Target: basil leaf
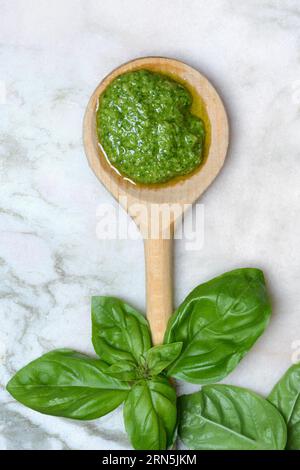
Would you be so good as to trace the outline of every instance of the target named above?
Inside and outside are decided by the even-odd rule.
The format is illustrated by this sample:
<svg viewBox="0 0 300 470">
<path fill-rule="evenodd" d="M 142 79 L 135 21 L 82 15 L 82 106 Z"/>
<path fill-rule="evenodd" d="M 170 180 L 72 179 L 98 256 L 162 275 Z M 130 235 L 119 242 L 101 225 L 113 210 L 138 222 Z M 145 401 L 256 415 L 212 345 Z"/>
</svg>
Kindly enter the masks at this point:
<svg viewBox="0 0 300 470">
<path fill-rule="evenodd" d="M 176 392 L 166 378 L 156 377 L 150 380 L 141 380 L 134 385 L 129 393 L 124 405 L 124 417 L 125 427 L 134 448 L 138 450 L 162 450 L 166 449 L 172 444 L 176 426 L 176 419 L 177 415 L 176 408 Z"/>
<path fill-rule="evenodd" d="M 106 374 L 107 374 L 118 379 L 122 381 L 131 381 L 135 380 L 139 378 L 139 371 L 136 365 L 137 364 L 126 362 L 119 362 L 121 363 L 111 365 L 111 366 L 106 369 Z"/>
<path fill-rule="evenodd" d="M 172 316 L 169 322 L 164 343 L 183 342 L 183 348 L 179 357 L 169 368 L 168 375 L 193 383 L 200 383 L 204 384 L 220 380 L 232 371 L 262 333 L 268 323 L 271 309 L 266 290 L 263 272 L 257 269 L 247 268 L 231 271 L 195 288 Z"/>
<path fill-rule="evenodd" d="M 284 449 L 286 441 L 286 426 L 282 417 L 275 407 L 266 400 L 254 393 L 242 388 L 226 385 L 209 385 L 203 387 L 201 391 L 190 395 L 180 396 L 179 401 L 179 434 L 185 445 L 194 450 L 265 450 L 270 449 L 277 450 Z"/>
<path fill-rule="evenodd" d="M 106 364 L 98 359 L 94 359 L 69 349 L 62 349 L 50 352 L 33 361 L 16 373 L 7 385 L 7 389 L 14 398 L 28 407 L 45 414 L 83 420 L 98 418 L 112 411 L 124 401 L 128 393 L 129 385 L 105 375 Z"/>
<path fill-rule="evenodd" d="M 147 366 L 149 370 L 150 374 L 157 375 L 160 373 L 176 359 L 179 355 L 181 351 L 182 347 L 182 342 L 177 342 L 179 343 L 174 343 L 155 346 L 148 350 L 144 356 L 146 361 Z"/>
<path fill-rule="evenodd" d="M 147 351 L 151 346 L 151 338 L 148 323 L 144 317 L 130 306 L 117 298 L 109 297 L 92 297 L 92 340 L 95 351 L 106 363 L 113 364 L 122 361 L 138 363 L 139 357 Z"/>
<path fill-rule="evenodd" d="M 300 364 L 298 363 L 289 368 L 277 384 L 276 384 L 268 398 L 271 403 L 276 406 L 286 421 L 288 432 L 288 436 L 286 450 L 300 450 Z"/>
</svg>

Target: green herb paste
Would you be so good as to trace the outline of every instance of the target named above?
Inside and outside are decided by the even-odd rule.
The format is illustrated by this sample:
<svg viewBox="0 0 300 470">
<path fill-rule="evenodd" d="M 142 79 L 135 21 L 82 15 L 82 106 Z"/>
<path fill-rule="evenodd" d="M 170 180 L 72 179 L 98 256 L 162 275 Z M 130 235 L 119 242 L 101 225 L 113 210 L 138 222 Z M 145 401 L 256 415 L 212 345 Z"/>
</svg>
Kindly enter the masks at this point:
<svg viewBox="0 0 300 470">
<path fill-rule="evenodd" d="M 97 130 L 99 140 L 111 165 L 117 169 L 123 176 L 127 177 L 135 182 L 147 184 L 166 182 L 175 177 L 186 175 L 198 167 L 202 160 L 205 134 L 204 125 L 201 119 L 191 114 L 190 109 L 192 102 L 191 94 L 185 87 L 173 80 L 163 75 L 145 70 L 139 70 L 120 75 L 108 86 L 100 99 L 97 114 Z"/>
</svg>

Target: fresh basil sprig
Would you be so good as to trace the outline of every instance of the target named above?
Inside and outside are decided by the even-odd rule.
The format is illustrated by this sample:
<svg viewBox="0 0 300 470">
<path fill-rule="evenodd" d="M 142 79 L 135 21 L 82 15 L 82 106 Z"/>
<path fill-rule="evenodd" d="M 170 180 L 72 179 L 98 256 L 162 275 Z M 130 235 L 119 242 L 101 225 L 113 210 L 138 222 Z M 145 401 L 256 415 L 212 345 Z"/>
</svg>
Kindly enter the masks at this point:
<svg viewBox="0 0 300 470">
<path fill-rule="evenodd" d="M 267 293 L 263 274 L 261 270 L 252 268 L 245 268 L 231 271 L 200 285 L 193 290 L 171 317 L 167 328 L 164 343 L 183 342 L 182 353 L 168 369 L 168 375 L 192 383 L 205 384 L 221 380 L 233 370 L 263 332 L 268 323 L 271 311 L 270 302 Z"/>
<path fill-rule="evenodd" d="M 147 320 L 141 314 L 125 303 L 118 299 L 110 297 L 92 297 L 92 336 L 94 348 L 102 359 L 95 359 L 68 349 L 55 350 L 40 357 L 17 372 L 7 385 L 7 389 L 14 398 L 28 407 L 45 414 L 85 420 L 98 418 L 112 411 L 126 400 L 124 411 L 125 425 L 132 443 L 136 449 L 159 450 L 167 448 L 174 441 L 177 418 L 176 392 L 164 374 L 164 369 L 172 363 L 180 353 L 182 344 L 178 343 L 152 347 L 150 331 Z"/>
<path fill-rule="evenodd" d="M 224 385 L 205 385 L 200 392 L 189 395 L 185 395 L 179 398 L 180 421 L 179 430 L 179 436 L 190 449 L 211 450 L 279 450 L 284 449 L 287 437 L 286 425 L 282 416 L 270 403 L 253 392 L 239 387 Z"/>
<path fill-rule="evenodd" d="M 286 422 L 288 431 L 288 437 L 286 449 L 289 450 L 300 450 L 300 362 L 290 367 L 273 389 L 268 399 L 280 411 Z"/>
<path fill-rule="evenodd" d="M 176 436 L 177 416 L 176 392 L 168 377 L 172 377 L 203 384 L 223 378 L 233 369 L 262 333 L 268 322 L 271 310 L 262 272 L 257 269 L 247 268 L 229 272 L 197 287 L 171 317 L 165 337 L 165 344 L 152 347 L 149 325 L 143 315 L 121 300 L 111 297 L 92 297 L 92 339 L 95 350 L 101 359 L 92 358 L 74 351 L 65 349 L 52 351 L 35 360 L 16 373 L 7 385 L 7 389 L 13 397 L 30 408 L 46 414 L 84 420 L 95 419 L 108 413 L 124 402 L 124 423 L 134 449 L 151 450 L 162 450 L 171 446 Z M 247 390 L 225 385 L 204 386 L 200 392 L 180 398 L 179 433 L 185 444 L 193 449 L 284 449 L 286 438 L 286 423 L 288 432 L 287 449 L 300 449 L 300 366 L 293 366 L 276 386 L 267 401 Z"/>
</svg>

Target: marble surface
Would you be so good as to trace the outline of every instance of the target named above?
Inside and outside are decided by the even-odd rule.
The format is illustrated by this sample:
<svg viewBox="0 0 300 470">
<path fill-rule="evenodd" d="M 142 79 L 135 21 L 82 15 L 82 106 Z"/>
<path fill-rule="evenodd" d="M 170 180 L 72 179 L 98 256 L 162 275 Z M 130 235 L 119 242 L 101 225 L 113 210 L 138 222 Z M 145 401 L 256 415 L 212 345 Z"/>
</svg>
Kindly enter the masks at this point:
<svg viewBox="0 0 300 470">
<path fill-rule="evenodd" d="M 109 294 L 122 297 L 144 311 L 145 305 L 143 248 L 141 241 L 99 240 L 96 235 L 97 206 L 112 199 L 89 170 L 82 146 L 82 119 L 87 100 L 101 78 L 119 64 L 137 56 L 156 55 L 175 57 L 193 65 L 209 77 L 222 95 L 230 116 L 231 144 L 224 170 L 202 199 L 205 209 L 205 236 L 203 249 L 188 253 L 182 240 L 175 243 L 175 305 L 197 284 L 234 267 L 258 266 L 264 269 L 273 299 L 273 318 L 267 331 L 226 382 L 249 387 L 265 395 L 294 358 L 299 359 L 300 339 L 299 197 L 300 193 L 299 137 L 300 133 L 300 6 L 298 0 L 210 0 L 128 0 L 99 1 L 95 0 L 9 0 L 0 0 L 0 278 L 0 320 L 1 392 L 0 449 L 126 449 L 131 447 L 124 432 L 121 409 L 99 420 L 83 423 L 39 414 L 20 405 L 7 394 L 3 387 L 13 373 L 32 359 L 53 348 L 68 347 L 93 354 L 90 338 L 90 295 Z M 181 386 L 181 391 L 194 390 L 197 386 Z"/>
</svg>

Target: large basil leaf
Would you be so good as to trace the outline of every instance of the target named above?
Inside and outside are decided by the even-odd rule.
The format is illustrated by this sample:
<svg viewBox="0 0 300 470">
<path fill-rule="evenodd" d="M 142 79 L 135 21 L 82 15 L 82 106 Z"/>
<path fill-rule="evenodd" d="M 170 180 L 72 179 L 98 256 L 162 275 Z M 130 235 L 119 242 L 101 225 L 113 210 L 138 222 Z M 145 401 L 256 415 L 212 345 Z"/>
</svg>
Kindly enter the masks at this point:
<svg viewBox="0 0 300 470">
<path fill-rule="evenodd" d="M 146 366 L 149 370 L 150 374 L 154 375 L 158 375 L 160 373 L 176 359 L 179 355 L 181 351 L 182 347 L 182 343 L 178 342 L 180 343 L 175 343 L 159 345 L 153 347 L 146 352 L 145 356 Z"/>
<path fill-rule="evenodd" d="M 300 364 L 295 364 L 287 370 L 287 371 L 273 389 L 268 399 L 272 404 L 276 406 L 283 416 L 286 422 L 288 431 L 287 448 L 289 450 L 300 450 Z"/>
<path fill-rule="evenodd" d="M 271 309 L 266 290 L 263 272 L 257 269 L 247 268 L 236 270 L 226 273 L 199 286 L 193 290 L 172 316 L 168 325 L 164 343 L 183 342 L 183 348 L 179 357 L 169 368 L 168 375 L 190 382 L 204 384 L 219 381 L 231 372 L 263 332 L 269 320 Z"/>
<path fill-rule="evenodd" d="M 168 448 L 173 442 L 176 424 L 177 415 L 176 406 L 176 394 L 175 390 L 165 378 L 156 377 L 151 380 L 141 380 L 134 385 L 129 393 L 124 405 L 124 417 L 125 427 L 134 448 L 140 450 L 163 450 Z"/>
<path fill-rule="evenodd" d="M 225 385 L 209 385 L 203 387 L 201 391 L 190 395 L 186 395 L 179 398 L 179 435 L 187 447 L 191 449 L 208 450 L 277 450 L 284 449 L 286 442 L 286 426 L 283 418 L 273 405 L 253 392 L 237 387 Z"/>
<path fill-rule="evenodd" d="M 26 406 L 42 413 L 82 420 L 98 418 L 108 413 L 120 405 L 125 399 L 128 393 L 129 387 L 127 383 L 119 381 L 105 374 L 106 365 L 102 360 L 92 358 L 68 349 L 63 349 L 50 352 L 33 361 L 16 373 L 7 385 L 7 389 L 14 398 Z"/>
<path fill-rule="evenodd" d="M 122 361 L 138 363 L 140 356 L 146 352 L 151 346 L 151 338 L 148 323 L 142 315 L 124 302 L 116 298 L 110 297 L 98 297 L 92 297 L 92 341 L 95 350 L 100 357 L 109 364 L 113 364 Z"/>
</svg>

